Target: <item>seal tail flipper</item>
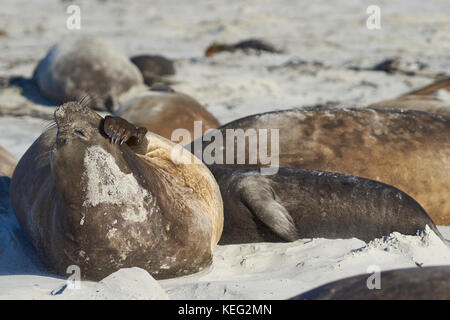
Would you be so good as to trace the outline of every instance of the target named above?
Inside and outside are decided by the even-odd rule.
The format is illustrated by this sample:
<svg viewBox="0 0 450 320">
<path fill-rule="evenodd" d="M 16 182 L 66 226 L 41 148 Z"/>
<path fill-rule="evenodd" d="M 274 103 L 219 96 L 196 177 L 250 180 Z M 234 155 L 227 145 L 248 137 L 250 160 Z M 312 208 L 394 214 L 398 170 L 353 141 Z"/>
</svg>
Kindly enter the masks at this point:
<svg viewBox="0 0 450 320">
<path fill-rule="evenodd" d="M 253 214 L 276 234 L 287 241 L 294 241 L 299 238 L 294 221 L 285 207 L 276 200 L 274 190 L 269 186 L 259 181 L 254 181 L 249 185 L 244 186 L 241 192 L 241 201 L 249 210 Z"/>
</svg>

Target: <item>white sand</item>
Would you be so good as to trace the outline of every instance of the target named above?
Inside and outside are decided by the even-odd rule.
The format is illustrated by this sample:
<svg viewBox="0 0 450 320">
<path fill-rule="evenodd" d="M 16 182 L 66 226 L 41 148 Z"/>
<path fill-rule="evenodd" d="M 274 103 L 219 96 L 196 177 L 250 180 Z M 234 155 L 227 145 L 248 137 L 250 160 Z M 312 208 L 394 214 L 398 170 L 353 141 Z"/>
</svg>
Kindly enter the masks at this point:
<svg viewBox="0 0 450 320">
<path fill-rule="evenodd" d="M 12 75 L 30 77 L 36 63 L 60 37 L 83 33 L 102 36 L 130 55 L 146 53 L 163 55 L 176 59 L 175 89 L 193 96 L 208 108 L 222 123 L 254 113 L 333 101 L 346 105 L 365 105 L 393 97 L 434 81 L 424 76 L 410 76 L 371 71 L 352 71 L 348 67 L 369 67 L 387 58 L 400 56 L 404 64 L 419 62 L 427 64 L 427 73 L 446 72 L 450 67 L 450 4 L 448 0 L 377 1 L 381 8 L 381 30 L 369 30 L 365 27 L 366 9 L 373 1 L 319 1 L 266 0 L 238 1 L 151 1 L 135 1 L 131 4 L 117 1 L 47 1 L 4 0 L 0 14 L 0 28 L 9 34 L 0 39 L 0 77 Z M 0 298 L 37 299 L 162 299 L 166 298 L 201 299 L 283 299 L 333 280 L 366 272 L 369 265 L 377 265 L 383 270 L 407 267 L 450 264 L 449 248 L 432 233 L 426 231 L 417 236 L 393 235 L 367 244 L 357 239 L 336 240 L 322 239 L 304 239 L 292 243 L 219 246 L 215 251 L 213 265 L 202 273 L 186 277 L 155 282 L 145 271 L 138 269 L 121 270 L 99 283 L 83 282 L 80 289 L 62 289 L 66 280 L 48 275 L 21 232 L 10 210 L 0 216 Z M 0 144 L 19 158 L 43 130 L 46 122 L 40 118 L 0 117 Z M 235 42 L 250 37 L 261 37 L 287 52 L 279 55 L 221 54 L 208 59 L 203 57 L 204 50 L 213 41 Z M 20 94 L 20 88 L 0 88 L 0 110 L 21 109 L 31 105 L 38 114 L 51 114 L 53 109 L 33 93 L 25 92 L 31 101 Z M 81 5 L 82 29 L 73 31 L 66 29 L 66 9 L 69 4 Z M 450 227 L 440 227 L 441 231 L 450 239 Z M 448 93 L 442 92 L 439 97 L 447 97 Z"/>
</svg>

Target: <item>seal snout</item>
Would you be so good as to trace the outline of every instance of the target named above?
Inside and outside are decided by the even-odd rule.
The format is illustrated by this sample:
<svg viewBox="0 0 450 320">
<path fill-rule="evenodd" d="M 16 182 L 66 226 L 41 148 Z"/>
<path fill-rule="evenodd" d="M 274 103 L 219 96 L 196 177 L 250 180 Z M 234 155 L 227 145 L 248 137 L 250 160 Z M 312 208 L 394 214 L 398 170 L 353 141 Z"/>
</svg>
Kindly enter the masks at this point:
<svg viewBox="0 0 450 320">
<path fill-rule="evenodd" d="M 68 102 L 56 108 L 54 115 L 54 119 L 57 124 L 59 129 L 66 126 L 73 126 L 79 124 L 85 126 L 88 124 L 98 126 L 101 117 L 98 115 L 88 107 L 77 101 L 71 101 L 73 102 Z"/>
<path fill-rule="evenodd" d="M 76 102 L 68 102 L 56 108 L 55 112 L 54 113 L 54 118 L 59 127 L 64 124 L 71 121 L 73 118 L 73 114 L 75 114 L 81 112 L 83 108 L 83 106 Z"/>
<path fill-rule="evenodd" d="M 55 117 L 62 118 L 66 116 L 67 114 L 81 112 L 85 112 L 86 107 L 76 101 L 71 101 L 73 102 L 68 102 L 56 108 L 55 113 Z"/>
</svg>

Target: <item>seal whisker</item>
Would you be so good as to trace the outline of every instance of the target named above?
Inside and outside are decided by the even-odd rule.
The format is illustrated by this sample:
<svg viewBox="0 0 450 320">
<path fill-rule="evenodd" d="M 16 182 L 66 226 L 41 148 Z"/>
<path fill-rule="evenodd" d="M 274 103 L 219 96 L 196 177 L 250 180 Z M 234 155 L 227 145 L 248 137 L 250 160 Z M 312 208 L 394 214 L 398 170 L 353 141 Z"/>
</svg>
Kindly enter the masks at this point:
<svg viewBox="0 0 450 320">
<path fill-rule="evenodd" d="M 57 127 L 57 124 L 54 118 L 51 119 L 43 122 L 46 124 L 44 125 L 43 132 L 53 129 Z"/>
</svg>

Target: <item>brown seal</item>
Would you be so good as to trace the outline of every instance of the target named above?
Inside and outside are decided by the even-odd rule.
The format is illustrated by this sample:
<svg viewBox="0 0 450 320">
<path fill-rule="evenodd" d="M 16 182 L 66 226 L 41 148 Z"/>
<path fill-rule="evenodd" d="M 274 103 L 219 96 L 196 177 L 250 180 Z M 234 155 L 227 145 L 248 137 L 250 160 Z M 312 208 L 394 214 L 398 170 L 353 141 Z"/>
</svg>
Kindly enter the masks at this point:
<svg viewBox="0 0 450 320">
<path fill-rule="evenodd" d="M 450 102 L 441 100 L 436 94 L 440 90 L 445 90 L 450 91 L 450 78 L 444 78 L 434 82 L 431 84 L 414 90 L 394 99 L 387 100 L 372 104 L 368 106 L 369 108 L 386 109 L 399 109 L 416 110 L 450 116 Z"/>
<path fill-rule="evenodd" d="M 407 95 L 428 96 L 429 96 L 433 95 L 436 91 L 441 90 L 450 90 L 450 77 L 444 77 L 444 78 L 437 80 L 434 82 L 418 89 L 416 89 L 406 94 Z"/>
<path fill-rule="evenodd" d="M 433 266 L 435 267 L 412 268 L 384 271 L 379 274 L 380 284 L 380 289 L 375 288 L 369 289 L 368 282 L 369 278 L 373 274 L 364 274 L 335 281 L 316 288 L 294 297 L 290 300 L 450 300 L 450 266 Z"/>
<path fill-rule="evenodd" d="M 0 173 L 5 176 L 11 177 L 15 168 L 17 164 L 17 159 L 1 146 L 0 147 Z"/>
<path fill-rule="evenodd" d="M 224 138 L 228 129 L 279 129 L 279 166 L 320 170 L 341 173 L 376 180 L 396 187 L 414 198 L 425 210 L 437 225 L 450 225 L 450 199 L 447 194 L 450 187 L 450 118 L 445 116 L 416 111 L 408 111 L 361 109 L 301 108 L 297 109 L 271 112 L 245 117 L 224 125 L 219 128 Z M 229 155 L 233 161 L 220 166 L 233 167 L 252 167 L 247 151 L 245 164 L 237 164 L 237 153 Z M 223 148 L 223 159 L 226 159 L 226 150 L 231 147 L 227 144 Z M 203 151 L 211 142 L 203 140 Z M 195 142 L 185 148 L 191 151 Z M 261 162 L 258 153 L 258 165 L 264 165 Z M 244 147 L 248 150 L 248 139 Z M 271 144 L 268 148 L 270 153 Z"/>
<path fill-rule="evenodd" d="M 176 129 L 185 129 L 189 131 L 192 139 L 194 136 L 194 121 L 201 121 L 201 126 L 202 131 L 197 134 L 201 135 L 209 129 L 216 128 L 219 126 L 219 122 L 199 103 L 191 97 L 182 93 L 176 92 L 170 88 L 167 87 L 163 88 L 156 88 L 140 94 L 126 102 L 113 114 L 139 126 L 144 127 L 150 131 L 178 143 L 177 138 L 172 139 L 172 135 Z M 185 144 L 191 141 L 184 141 Z"/>
<path fill-rule="evenodd" d="M 122 52 L 107 42 L 99 38 L 91 36 L 82 36 L 76 37 L 70 36 L 51 48 L 47 55 L 38 65 L 33 76 L 42 94 L 49 99 L 58 104 L 82 98 L 86 96 L 90 97 L 92 101 L 92 107 L 99 110 L 114 111 L 118 106 L 122 95 L 126 94 L 135 87 L 143 86 L 143 78 L 139 71 Z"/>
<path fill-rule="evenodd" d="M 438 98 L 430 96 L 414 95 L 408 95 L 389 100 L 379 102 L 368 106 L 369 108 L 382 109 L 390 109 L 413 110 L 422 111 L 436 114 L 440 114 L 450 116 L 450 103 L 443 101 Z"/>
<path fill-rule="evenodd" d="M 59 274 L 65 274 L 68 265 L 79 265 L 83 279 L 99 280 L 123 267 L 141 267 L 159 279 L 185 275 L 201 270 L 210 264 L 213 250 L 221 235 L 223 223 L 223 208 L 219 189 L 210 171 L 202 164 L 185 165 L 173 163 L 172 156 L 173 143 L 157 135 L 130 124 L 123 119 L 108 117 L 104 119 L 89 108 L 77 102 L 68 102 L 55 111 L 56 128 L 50 128 L 37 139 L 20 160 L 11 181 L 11 202 L 18 221 L 48 268 Z M 189 152 L 179 153 L 179 157 L 190 157 Z"/>
</svg>

